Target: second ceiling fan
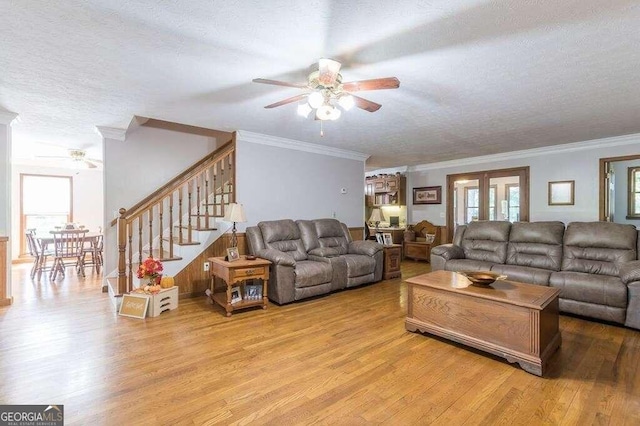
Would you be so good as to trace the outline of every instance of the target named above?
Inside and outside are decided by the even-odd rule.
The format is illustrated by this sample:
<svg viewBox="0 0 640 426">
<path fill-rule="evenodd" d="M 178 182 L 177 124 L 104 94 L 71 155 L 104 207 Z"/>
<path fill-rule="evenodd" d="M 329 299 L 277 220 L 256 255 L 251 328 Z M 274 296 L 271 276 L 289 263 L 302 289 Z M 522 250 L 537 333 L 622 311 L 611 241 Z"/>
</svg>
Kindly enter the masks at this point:
<svg viewBox="0 0 640 426">
<path fill-rule="evenodd" d="M 298 105 L 298 113 L 306 117 L 315 109 L 315 118 L 321 120 L 335 120 L 340 117 L 341 111 L 338 106 L 346 110 L 350 109 L 354 105 L 369 112 L 376 112 L 382 105 L 352 94 L 355 92 L 372 90 L 393 89 L 398 88 L 401 82 L 395 77 L 381 78 L 347 82 L 343 82 L 340 72 L 341 64 L 334 60 L 323 58 L 319 60 L 317 68 L 308 75 L 306 83 L 292 83 L 260 78 L 255 78 L 252 82 L 304 89 L 303 93 L 266 106 L 264 108 L 272 108 L 299 101 L 306 100 L 306 102 Z"/>
</svg>

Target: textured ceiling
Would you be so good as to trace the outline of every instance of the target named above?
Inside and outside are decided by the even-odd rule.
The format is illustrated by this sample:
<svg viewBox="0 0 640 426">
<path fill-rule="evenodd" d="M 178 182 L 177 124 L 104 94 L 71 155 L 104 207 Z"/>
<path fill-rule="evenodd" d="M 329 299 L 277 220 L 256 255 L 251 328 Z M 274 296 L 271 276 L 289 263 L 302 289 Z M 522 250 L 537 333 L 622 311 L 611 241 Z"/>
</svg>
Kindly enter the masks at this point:
<svg viewBox="0 0 640 426">
<path fill-rule="evenodd" d="M 640 132 L 640 3 L 636 0 L 525 0 L 487 1 L 470 0 L 392 1 L 211 1 L 55 1 L 23 0 L 0 2 L 0 107 L 20 114 L 21 121 L 14 126 L 14 140 L 18 146 L 36 142 L 89 149 L 90 157 L 98 156 L 100 139 L 93 126 L 127 127 L 133 114 L 228 131 L 244 130 L 369 153 L 368 168 L 413 165 Z M 319 136 L 319 122 L 296 116 L 295 103 L 267 111 L 262 106 L 299 93 L 296 89 L 250 83 L 257 77 L 303 82 L 307 68 L 321 56 L 342 60 L 344 80 L 397 76 L 402 83 L 399 89 L 360 93 L 364 97 L 384 105 L 377 113 L 353 110 L 325 126 L 325 137 Z"/>
</svg>

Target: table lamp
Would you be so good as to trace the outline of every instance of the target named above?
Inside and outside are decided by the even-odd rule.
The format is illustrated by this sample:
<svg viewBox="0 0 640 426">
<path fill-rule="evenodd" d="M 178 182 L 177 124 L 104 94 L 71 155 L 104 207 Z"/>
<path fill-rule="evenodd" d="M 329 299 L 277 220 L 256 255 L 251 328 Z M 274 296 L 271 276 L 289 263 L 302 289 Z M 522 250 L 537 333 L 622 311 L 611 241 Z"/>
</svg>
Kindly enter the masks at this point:
<svg viewBox="0 0 640 426">
<path fill-rule="evenodd" d="M 232 235 L 230 245 L 230 247 L 237 247 L 236 223 L 242 223 L 246 221 L 243 205 L 239 203 L 231 203 L 227 206 L 227 210 L 223 219 L 224 221 L 233 222 Z"/>
<path fill-rule="evenodd" d="M 375 224 L 375 229 L 377 233 L 379 230 L 379 226 L 380 222 L 385 220 L 384 216 L 380 208 L 374 208 L 372 211 L 369 221 Z"/>
</svg>

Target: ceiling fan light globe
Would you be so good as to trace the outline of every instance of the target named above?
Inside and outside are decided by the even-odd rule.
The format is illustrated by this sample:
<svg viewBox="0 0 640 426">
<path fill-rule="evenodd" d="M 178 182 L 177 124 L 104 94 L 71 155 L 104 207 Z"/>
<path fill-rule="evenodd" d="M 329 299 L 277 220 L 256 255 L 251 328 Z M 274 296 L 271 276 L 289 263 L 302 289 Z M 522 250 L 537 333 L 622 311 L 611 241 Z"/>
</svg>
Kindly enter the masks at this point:
<svg viewBox="0 0 640 426">
<path fill-rule="evenodd" d="M 320 107 L 323 105 L 324 101 L 324 97 L 321 93 L 316 91 L 316 92 L 311 93 L 308 97 L 308 102 L 311 108 L 315 109 Z"/>
<path fill-rule="evenodd" d="M 339 117 L 340 119 L 341 113 L 342 113 L 340 109 L 334 106 L 331 115 L 330 120 L 337 120 Z"/>
<path fill-rule="evenodd" d="M 297 111 L 298 115 L 299 115 L 306 118 L 312 110 L 311 106 L 308 103 L 298 104 Z"/>
<path fill-rule="evenodd" d="M 316 117 L 321 120 L 331 120 L 333 115 L 333 110 L 334 108 L 330 105 L 326 104 L 319 107 L 316 112 Z"/>
<path fill-rule="evenodd" d="M 352 95 L 346 94 L 340 96 L 338 100 L 338 104 L 346 111 L 350 110 L 354 105 L 355 101 Z"/>
</svg>

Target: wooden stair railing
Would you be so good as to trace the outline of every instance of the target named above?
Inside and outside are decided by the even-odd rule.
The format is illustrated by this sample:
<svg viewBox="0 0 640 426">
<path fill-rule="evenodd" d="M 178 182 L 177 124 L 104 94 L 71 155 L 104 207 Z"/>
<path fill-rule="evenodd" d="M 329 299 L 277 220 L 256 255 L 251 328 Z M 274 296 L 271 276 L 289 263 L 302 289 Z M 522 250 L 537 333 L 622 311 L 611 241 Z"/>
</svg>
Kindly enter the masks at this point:
<svg viewBox="0 0 640 426">
<path fill-rule="evenodd" d="M 224 218 L 226 206 L 235 201 L 235 147 L 236 133 L 234 132 L 231 140 L 193 165 L 147 197 L 129 209 L 120 208 L 119 212 L 120 216 L 112 222 L 112 226 L 117 224 L 118 251 L 117 294 L 123 294 L 133 289 L 133 278 L 139 264 L 148 256 L 164 261 L 181 260 L 174 253 L 174 245 L 195 245 L 200 243 L 193 240 L 193 230 L 203 231 L 216 229 L 216 218 Z"/>
</svg>

